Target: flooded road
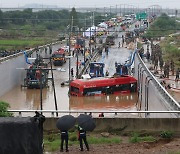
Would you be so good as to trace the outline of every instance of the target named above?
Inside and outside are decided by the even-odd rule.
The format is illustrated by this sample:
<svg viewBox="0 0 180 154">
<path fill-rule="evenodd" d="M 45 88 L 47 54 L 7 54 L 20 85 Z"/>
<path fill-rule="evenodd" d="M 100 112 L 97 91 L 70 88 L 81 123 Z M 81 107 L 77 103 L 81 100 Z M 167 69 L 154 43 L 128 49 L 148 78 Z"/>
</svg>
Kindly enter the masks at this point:
<svg viewBox="0 0 180 154">
<path fill-rule="evenodd" d="M 70 97 L 69 99 L 68 92 L 68 86 L 61 87 L 61 82 L 69 80 L 69 70 L 68 72 L 69 64 L 68 60 L 62 67 L 67 71 L 63 72 L 54 70 L 54 77 L 56 93 L 57 102 L 58 110 L 108 110 L 106 111 L 113 110 L 136 110 L 137 96 L 134 94 L 124 95 L 126 94 L 112 95 L 99 97 Z M 40 109 L 40 89 L 31 89 L 23 88 L 19 85 L 1 97 L 0 96 L 0 100 L 5 101 L 9 103 L 11 107 L 10 109 L 26 109 L 28 110 L 35 109 L 33 110 Z M 118 44 L 119 40 L 117 39 L 115 45 L 111 47 L 108 55 L 105 55 L 105 61 L 104 59 L 105 66 L 105 70 L 108 69 L 111 75 L 115 73 L 115 61 L 123 63 L 130 55 L 130 51 L 126 48 L 122 48 L 118 49 Z M 48 82 L 49 88 L 44 88 L 43 91 L 42 101 L 43 103 L 43 110 L 55 110 L 54 96 L 53 92 L 52 83 L 51 81 Z M 76 56 L 71 59 L 71 65 L 74 69 L 74 75 L 76 68 Z M 57 50 L 61 45 L 53 46 L 53 51 Z M 83 60 L 83 58 L 80 54 L 79 59 Z M 59 68 L 58 66 L 53 68 Z M 51 75 L 49 72 L 49 78 Z"/>
<path fill-rule="evenodd" d="M 95 110 L 93 111 L 100 110 L 117 110 L 115 109 L 121 110 L 119 109 L 126 110 L 133 110 L 136 108 L 136 104 L 135 100 L 137 100 L 137 94 L 133 93 L 131 94 L 125 94 L 111 95 L 99 96 L 81 97 L 76 97 L 74 96 L 70 97 L 70 108 L 73 110 Z"/>
</svg>

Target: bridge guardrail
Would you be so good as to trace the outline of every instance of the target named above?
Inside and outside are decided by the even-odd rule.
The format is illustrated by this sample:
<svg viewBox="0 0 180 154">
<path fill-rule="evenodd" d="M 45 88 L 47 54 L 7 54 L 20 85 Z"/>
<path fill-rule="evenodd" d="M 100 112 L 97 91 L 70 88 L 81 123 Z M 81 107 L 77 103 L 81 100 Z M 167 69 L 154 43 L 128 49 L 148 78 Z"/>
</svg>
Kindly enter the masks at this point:
<svg viewBox="0 0 180 154">
<path fill-rule="evenodd" d="M 141 64 L 144 70 L 146 70 L 146 72 L 148 75 L 149 76 L 152 78 L 152 81 L 158 89 L 159 91 L 165 99 L 173 109 L 174 110 L 180 111 L 180 104 L 169 94 L 166 90 L 159 82 L 156 78 L 150 71 L 145 64 L 141 58 L 138 53 L 136 53 L 137 57 Z"/>
<path fill-rule="evenodd" d="M 20 52 L 18 53 L 4 57 L 0 58 L 0 63 L 4 62 L 5 61 L 13 58 L 19 56 L 23 54 L 23 52 Z M 45 47 L 48 47 L 50 45 L 54 45 L 62 42 L 64 41 L 56 41 L 58 42 L 54 42 L 50 44 L 42 45 L 44 46 L 39 46 L 38 49 L 41 49 Z M 29 52 L 32 51 L 36 48 L 32 48 L 25 51 Z"/>
<path fill-rule="evenodd" d="M 180 111 L 126 111 L 128 110 L 122 111 L 111 111 L 95 110 L 96 111 L 92 110 L 80 110 L 76 111 L 66 110 L 8 110 L 8 112 L 14 113 L 18 113 L 18 116 L 22 116 L 22 113 L 35 113 L 35 111 L 45 114 L 46 113 L 52 114 L 51 115 L 53 118 L 55 114 L 56 116 L 56 113 L 67 114 L 71 114 L 75 113 L 80 114 L 85 114 L 89 113 L 94 114 L 92 113 L 96 114 L 99 113 L 97 114 L 102 113 L 113 114 L 117 115 L 119 112 L 119 114 L 123 113 L 127 114 L 132 113 L 140 114 L 141 113 L 161 113 L 159 114 L 168 113 L 176 113 L 180 114 Z"/>
<path fill-rule="evenodd" d="M 24 53 L 20 52 L 18 53 L 4 57 L 0 58 L 0 63 L 1 63 L 12 58 L 19 56 L 23 54 Z"/>
</svg>

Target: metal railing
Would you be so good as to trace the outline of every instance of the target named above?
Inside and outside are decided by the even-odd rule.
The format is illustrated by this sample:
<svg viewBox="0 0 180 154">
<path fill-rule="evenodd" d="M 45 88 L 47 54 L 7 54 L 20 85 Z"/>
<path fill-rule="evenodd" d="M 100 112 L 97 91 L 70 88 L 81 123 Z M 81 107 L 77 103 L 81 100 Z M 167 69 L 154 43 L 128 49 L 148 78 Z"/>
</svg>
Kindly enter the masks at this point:
<svg viewBox="0 0 180 154">
<path fill-rule="evenodd" d="M 19 52 L 19 53 L 14 54 L 4 57 L 0 58 L 0 63 L 1 63 L 7 60 L 11 59 L 15 57 L 17 57 L 23 54 L 23 52 Z"/>
<path fill-rule="evenodd" d="M 160 93 L 162 94 L 163 98 L 165 98 L 166 102 L 168 102 L 168 103 L 172 108 L 172 110 L 175 110 L 180 111 L 180 104 L 169 94 L 166 90 L 159 82 L 156 78 L 150 71 L 145 64 L 137 52 L 136 55 L 142 67 L 145 71 L 148 77 L 149 76 L 150 76 L 152 80 L 152 81 Z"/>
<path fill-rule="evenodd" d="M 96 110 L 77 110 L 79 111 L 71 110 L 73 111 L 69 110 L 8 110 L 8 112 L 14 113 L 18 113 L 19 116 L 22 116 L 23 113 L 35 113 L 35 111 L 45 114 L 46 113 L 52 114 L 51 115 L 53 118 L 56 113 L 67 114 L 71 114 L 75 113 L 80 114 L 84 114 L 91 113 L 91 114 L 95 113 L 93 114 L 98 113 L 106 113 L 113 114 L 117 115 L 115 114 L 120 114 L 124 113 L 125 114 L 134 113 L 138 114 L 142 113 L 146 114 L 155 113 L 161 113 L 159 114 L 168 113 L 173 113 L 180 114 L 180 111 L 126 111 L 128 110 L 122 111 L 112 111 Z"/>
</svg>

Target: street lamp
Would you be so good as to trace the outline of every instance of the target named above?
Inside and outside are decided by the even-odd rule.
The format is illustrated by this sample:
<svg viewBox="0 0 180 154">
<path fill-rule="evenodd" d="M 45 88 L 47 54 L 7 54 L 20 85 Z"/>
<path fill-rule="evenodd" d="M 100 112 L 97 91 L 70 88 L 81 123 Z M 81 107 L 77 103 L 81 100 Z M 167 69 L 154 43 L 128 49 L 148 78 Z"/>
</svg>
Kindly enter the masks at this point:
<svg viewBox="0 0 180 154">
<path fill-rule="evenodd" d="M 73 26 L 73 15 L 72 17 L 71 24 L 71 28 L 69 32 L 69 56 L 71 56 L 71 34 Z M 71 73 L 71 58 L 69 58 L 69 85 L 70 87 Z"/>
<path fill-rule="evenodd" d="M 79 72 L 78 63 L 79 65 L 78 58 L 78 50 L 76 53 L 77 62 L 76 63 L 76 76 L 77 80 L 79 77 Z"/>
</svg>

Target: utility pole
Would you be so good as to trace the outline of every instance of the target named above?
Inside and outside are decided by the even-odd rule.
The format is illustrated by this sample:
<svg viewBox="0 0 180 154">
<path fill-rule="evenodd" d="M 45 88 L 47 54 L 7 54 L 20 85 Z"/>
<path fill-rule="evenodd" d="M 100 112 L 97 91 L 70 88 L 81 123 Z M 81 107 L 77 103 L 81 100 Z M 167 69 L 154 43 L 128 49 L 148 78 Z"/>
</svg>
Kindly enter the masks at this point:
<svg viewBox="0 0 180 154">
<path fill-rule="evenodd" d="M 96 29 L 95 20 L 94 22 L 93 26 L 94 24 L 95 27 L 95 31 L 94 38 L 95 50 L 96 48 Z M 94 11 L 93 13 L 94 21 L 95 19 L 94 15 Z"/>
<path fill-rule="evenodd" d="M 71 26 L 69 34 L 69 56 L 71 56 L 71 34 L 73 26 L 73 17 L 72 15 Z M 69 58 L 69 84 L 70 86 L 71 74 L 71 58 Z"/>
<path fill-rule="evenodd" d="M 76 78 L 78 79 L 79 78 L 78 73 L 79 75 L 79 71 L 78 64 L 79 66 L 78 57 L 78 52 L 76 52 L 76 56 L 77 60 L 76 65 Z"/>
<path fill-rule="evenodd" d="M 85 65 L 85 38 L 84 41 L 83 45 L 84 43 L 84 67 Z M 84 30 L 84 35 L 85 35 L 86 29 L 86 16 L 85 19 L 85 23 L 84 27 L 85 25 Z M 85 36 L 84 36 L 84 37 L 85 37 Z"/>
<path fill-rule="evenodd" d="M 116 17 L 117 15 L 117 4 L 116 6 Z"/>
<path fill-rule="evenodd" d="M 51 71 L 52 79 L 52 83 L 54 95 L 55 107 L 56 111 L 58 110 L 57 101 L 56 97 L 56 93 L 54 81 L 54 76 L 53 72 L 52 68 L 53 70 L 52 65 L 52 59 L 50 57 L 50 63 Z M 56 114 L 57 118 L 58 116 L 58 112 L 56 112 Z"/>
<path fill-rule="evenodd" d="M 120 17 L 121 15 L 121 3 L 120 5 Z"/>
<path fill-rule="evenodd" d="M 95 25 L 94 18 L 94 10 L 93 12 L 93 19 L 92 17 L 93 23 L 93 27 Z"/>
<path fill-rule="evenodd" d="M 105 16 L 105 6 L 104 8 L 104 18 Z"/>
<path fill-rule="evenodd" d="M 111 15 L 111 5 L 110 7 L 110 17 Z"/>
<path fill-rule="evenodd" d="M 43 110 L 42 97 L 43 93 L 42 95 L 42 87 L 43 89 L 42 84 L 42 71 L 41 66 L 39 72 L 40 70 L 40 106 L 41 112 Z M 42 115 L 42 112 L 41 113 Z"/>
<path fill-rule="evenodd" d="M 90 57 L 91 55 L 91 35 L 92 23 L 92 11 L 91 14 L 91 18 L 90 22 L 91 20 L 90 29 L 90 40 L 89 44 L 90 50 Z"/>
</svg>

